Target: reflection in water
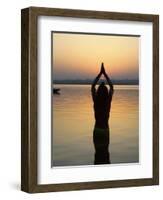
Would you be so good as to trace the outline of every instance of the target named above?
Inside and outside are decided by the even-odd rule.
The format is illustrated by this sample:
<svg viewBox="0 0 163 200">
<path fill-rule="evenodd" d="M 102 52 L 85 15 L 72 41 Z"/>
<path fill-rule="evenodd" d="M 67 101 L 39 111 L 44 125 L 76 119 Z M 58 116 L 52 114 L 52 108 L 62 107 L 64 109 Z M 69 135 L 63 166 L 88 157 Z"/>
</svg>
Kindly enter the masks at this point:
<svg viewBox="0 0 163 200">
<path fill-rule="evenodd" d="M 94 159 L 95 149 L 93 141 L 93 131 L 95 123 L 94 114 L 92 109 L 93 105 L 92 97 L 90 93 L 90 85 L 54 85 L 54 87 L 61 89 L 61 95 L 53 95 L 53 133 L 52 137 L 53 141 L 52 146 L 52 161 L 54 167 L 65 166 L 69 166 L 94 165 Z M 111 111 L 109 120 L 110 136 L 110 141 L 109 148 L 111 164 L 130 163 L 135 163 L 139 162 L 139 86 L 125 85 L 114 85 L 114 95 L 111 107 Z"/>
<path fill-rule="evenodd" d="M 110 161 L 110 156 L 109 149 L 108 149 L 110 141 L 109 128 L 104 130 L 105 129 L 95 128 L 94 127 L 93 135 L 93 139 L 95 150 L 94 160 L 94 164 L 108 164 L 112 163 Z"/>
</svg>

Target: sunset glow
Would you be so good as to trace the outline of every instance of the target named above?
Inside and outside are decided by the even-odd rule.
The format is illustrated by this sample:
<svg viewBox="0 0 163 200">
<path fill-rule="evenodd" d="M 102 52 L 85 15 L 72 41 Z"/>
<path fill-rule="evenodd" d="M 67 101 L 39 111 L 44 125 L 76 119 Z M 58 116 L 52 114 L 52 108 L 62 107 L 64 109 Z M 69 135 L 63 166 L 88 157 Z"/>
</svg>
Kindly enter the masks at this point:
<svg viewBox="0 0 163 200">
<path fill-rule="evenodd" d="M 104 62 L 105 69 L 111 78 L 116 79 L 138 79 L 139 69 L 139 37 L 107 35 L 99 35 L 81 34 L 53 33 L 52 39 L 53 49 L 53 79 L 61 80 L 68 79 L 92 79 L 96 76 L 100 69 L 101 63 Z"/>
</svg>

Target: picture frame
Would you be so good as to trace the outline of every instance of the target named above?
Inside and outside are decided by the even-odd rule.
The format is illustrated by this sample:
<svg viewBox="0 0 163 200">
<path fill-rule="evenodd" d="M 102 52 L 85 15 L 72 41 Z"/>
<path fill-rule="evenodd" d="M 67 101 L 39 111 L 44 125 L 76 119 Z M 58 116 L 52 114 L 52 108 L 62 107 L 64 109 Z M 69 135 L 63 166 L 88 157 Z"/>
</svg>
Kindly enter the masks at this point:
<svg viewBox="0 0 163 200">
<path fill-rule="evenodd" d="M 48 192 L 76 190 L 91 189 L 97 189 L 121 187 L 141 186 L 158 185 L 159 183 L 159 16 L 151 14 L 124 13 L 100 11 L 76 10 L 53 8 L 30 7 L 21 10 L 21 190 L 29 193 Z M 82 19 L 89 20 L 87 19 L 100 20 L 110 20 L 114 23 L 115 20 L 121 21 L 138 22 L 142 23 L 146 22 L 152 23 L 152 64 L 152 76 L 153 80 L 152 84 L 153 88 L 152 95 L 152 113 L 153 115 L 152 120 L 153 124 L 152 133 L 152 177 L 148 178 L 144 178 L 115 180 L 87 181 L 78 182 L 78 181 L 66 183 L 60 183 L 38 184 L 38 178 L 39 174 L 38 169 L 39 165 L 38 158 L 38 136 L 39 138 L 38 125 L 39 110 L 38 103 L 38 73 L 39 69 L 38 64 L 38 49 L 39 51 L 38 42 L 38 18 L 41 16 L 48 16 L 69 18 Z"/>
</svg>

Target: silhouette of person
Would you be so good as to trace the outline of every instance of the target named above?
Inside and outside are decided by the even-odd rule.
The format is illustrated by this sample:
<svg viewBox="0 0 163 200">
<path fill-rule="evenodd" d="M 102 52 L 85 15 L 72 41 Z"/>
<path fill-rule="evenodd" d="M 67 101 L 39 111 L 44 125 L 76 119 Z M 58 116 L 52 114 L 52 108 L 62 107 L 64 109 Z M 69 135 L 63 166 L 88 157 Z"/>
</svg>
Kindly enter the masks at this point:
<svg viewBox="0 0 163 200">
<path fill-rule="evenodd" d="M 109 77 L 106 73 L 105 71 L 104 64 L 102 63 L 100 72 L 95 79 L 92 84 L 91 90 L 93 102 L 94 104 L 94 108 L 95 124 L 93 134 L 93 139 L 95 150 L 95 157 L 94 164 L 110 164 L 110 155 L 108 150 L 110 141 L 109 124 L 108 122 L 110 113 L 112 98 L 114 90 L 113 85 Z M 110 88 L 109 92 L 104 82 L 103 83 L 102 81 L 97 90 L 97 92 L 95 87 L 100 78 L 102 74 L 103 74 L 106 79 L 106 80 L 110 87 Z"/>
</svg>

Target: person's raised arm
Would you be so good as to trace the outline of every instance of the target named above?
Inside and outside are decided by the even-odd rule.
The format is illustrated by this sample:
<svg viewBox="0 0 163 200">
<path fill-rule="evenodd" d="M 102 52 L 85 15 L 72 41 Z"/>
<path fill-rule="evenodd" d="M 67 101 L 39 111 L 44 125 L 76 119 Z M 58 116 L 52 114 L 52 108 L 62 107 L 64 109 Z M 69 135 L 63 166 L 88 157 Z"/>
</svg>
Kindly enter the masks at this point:
<svg viewBox="0 0 163 200">
<path fill-rule="evenodd" d="M 96 91 L 95 87 L 100 78 L 100 77 L 102 74 L 102 67 L 99 73 L 95 79 L 94 80 L 91 87 L 92 97 L 94 101 Z"/>
<path fill-rule="evenodd" d="M 94 80 L 92 84 L 92 88 L 94 88 L 99 80 L 101 75 L 102 75 L 101 71 Z"/>
<path fill-rule="evenodd" d="M 102 64 L 101 69 L 102 67 L 102 72 L 107 81 L 108 85 L 109 83 L 110 88 L 110 92 L 114 93 L 112 92 L 114 92 L 114 88 L 110 78 L 109 77 L 105 71 L 103 63 Z"/>
</svg>

